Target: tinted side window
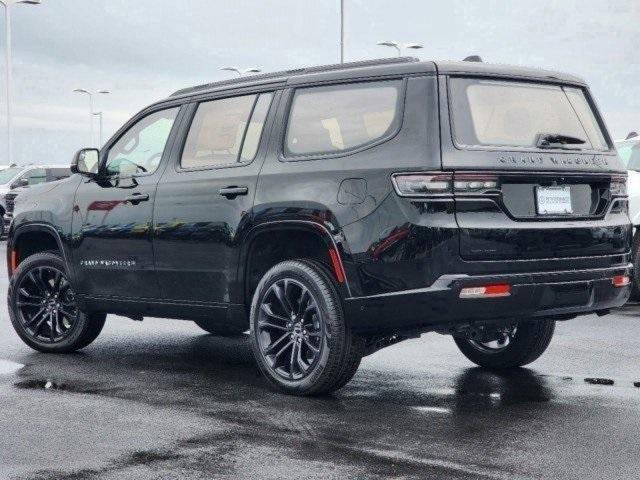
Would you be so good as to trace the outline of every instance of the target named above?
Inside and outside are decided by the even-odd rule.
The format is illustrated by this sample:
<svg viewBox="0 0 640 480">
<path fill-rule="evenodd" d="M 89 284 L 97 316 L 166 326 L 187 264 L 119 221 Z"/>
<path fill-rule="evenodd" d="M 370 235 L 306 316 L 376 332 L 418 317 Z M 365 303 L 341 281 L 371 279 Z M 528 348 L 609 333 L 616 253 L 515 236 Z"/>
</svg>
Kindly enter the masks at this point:
<svg viewBox="0 0 640 480">
<path fill-rule="evenodd" d="M 127 176 L 143 173 L 151 173 L 155 171 L 159 164 L 179 108 L 158 111 L 145 117 L 136 123 L 113 145 L 109 151 L 105 166 L 107 174 Z"/>
<path fill-rule="evenodd" d="M 46 170 L 38 168 L 39 169 L 34 169 L 27 172 L 22 178 L 26 178 L 28 182 L 28 185 L 33 185 L 41 183 L 45 183 L 47 181 L 46 176 Z"/>
<path fill-rule="evenodd" d="M 54 181 L 69 177 L 71 173 L 69 168 L 52 168 L 48 169 L 48 180 L 46 181 Z"/>
<path fill-rule="evenodd" d="M 273 94 L 261 94 L 227 98 L 201 103 L 197 110 L 187 137 L 181 160 L 181 167 L 186 168 L 214 167 L 252 161 L 255 156 L 265 120 L 271 100 Z"/>
<path fill-rule="evenodd" d="M 380 139 L 388 135 L 396 129 L 399 121 L 399 101 L 402 81 L 398 80 L 298 89 L 295 93 L 291 109 L 285 143 L 286 153 L 290 155 L 302 155 L 339 152 L 359 147 Z"/>
</svg>

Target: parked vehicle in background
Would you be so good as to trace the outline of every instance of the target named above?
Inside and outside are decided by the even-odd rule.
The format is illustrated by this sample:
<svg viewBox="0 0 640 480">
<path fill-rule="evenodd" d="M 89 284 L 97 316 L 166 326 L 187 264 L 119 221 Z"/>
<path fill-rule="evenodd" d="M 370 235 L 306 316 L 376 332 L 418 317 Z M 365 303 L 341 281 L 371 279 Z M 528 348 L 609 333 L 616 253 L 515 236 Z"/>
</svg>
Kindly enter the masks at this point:
<svg viewBox="0 0 640 480">
<path fill-rule="evenodd" d="M 8 237 L 9 311 L 16 333 L 32 348 L 45 352 L 71 352 L 85 347 L 98 337 L 109 312 L 140 319 L 146 316 L 191 319 L 208 332 L 223 336 L 250 330 L 251 345 L 260 370 L 273 385 L 288 393 L 306 395 L 328 393 L 348 383 L 364 355 L 427 331 L 452 335 L 463 354 L 481 367 L 514 368 L 535 361 L 548 347 L 557 321 L 592 313 L 603 315 L 629 299 L 631 230 L 627 208 L 626 173 L 583 80 L 556 72 L 465 62 L 420 62 L 414 59 L 392 59 L 312 68 L 242 78 L 183 90 L 139 112 L 100 150 L 82 149 L 71 164 L 75 175 L 50 187 L 36 186 L 21 194 Z"/>
<path fill-rule="evenodd" d="M 11 221 L 14 202 L 16 197 L 19 192 L 37 184 L 50 182 L 69 177 L 71 175 L 70 168 L 67 166 L 28 165 L 30 166 L 12 166 L 0 170 L 0 214 L 3 220 L 2 225 L 0 225 L 0 234 L 3 235 L 5 230 Z"/>
<path fill-rule="evenodd" d="M 633 237 L 632 256 L 632 260 L 634 267 L 633 274 L 634 280 L 632 286 L 632 298 L 635 300 L 640 300 L 640 194 L 640 135 L 635 131 L 629 133 L 624 140 L 617 140 L 615 144 L 620 157 L 628 172 L 628 181 L 627 185 L 629 200 L 629 214 L 634 230 Z"/>
</svg>

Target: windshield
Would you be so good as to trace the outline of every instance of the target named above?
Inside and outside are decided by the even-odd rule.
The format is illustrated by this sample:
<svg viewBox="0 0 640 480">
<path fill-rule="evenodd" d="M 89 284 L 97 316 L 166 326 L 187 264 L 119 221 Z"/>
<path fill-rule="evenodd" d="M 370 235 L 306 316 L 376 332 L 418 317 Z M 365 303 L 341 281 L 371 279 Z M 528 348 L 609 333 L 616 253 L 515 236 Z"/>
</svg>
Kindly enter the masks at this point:
<svg viewBox="0 0 640 480">
<path fill-rule="evenodd" d="M 5 184 L 9 182 L 24 169 L 20 168 L 6 168 L 8 169 L 1 170 L 0 173 L 0 184 Z"/>
<path fill-rule="evenodd" d="M 632 140 L 628 140 L 616 142 L 616 147 L 620 158 L 625 166 L 629 170 L 640 171 L 640 139 L 634 139 Z"/>
<path fill-rule="evenodd" d="M 467 146 L 490 146 L 540 148 L 539 140 L 541 135 L 551 135 L 561 138 L 570 138 L 575 140 L 566 148 L 586 150 L 610 150 L 591 107 L 582 90 L 578 88 L 520 82 L 512 82 L 463 78 L 451 78 L 450 89 L 453 124 L 457 143 Z"/>
</svg>

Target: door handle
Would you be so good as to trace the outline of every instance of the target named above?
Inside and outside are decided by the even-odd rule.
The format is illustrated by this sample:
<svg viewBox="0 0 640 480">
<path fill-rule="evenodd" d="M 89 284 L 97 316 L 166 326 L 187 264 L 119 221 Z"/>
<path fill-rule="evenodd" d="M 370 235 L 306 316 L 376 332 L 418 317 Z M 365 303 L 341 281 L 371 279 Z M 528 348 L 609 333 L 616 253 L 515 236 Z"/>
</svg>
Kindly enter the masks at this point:
<svg viewBox="0 0 640 480">
<path fill-rule="evenodd" d="M 232 199 L 240 195 L 248 195 L 248 187 L 244 186 L 230 186 L 219 189 L 218 193 L 222 196 Z"/>
<path fill-rule="evenodd" d="M 146 194 L 135 193 L 126 197 L 125 196 L 124 203 L 129 202 L 134 205 L 136 205 L 141 202 L 149 200 L 149 196 L 150 195 Z"/>
</svg>

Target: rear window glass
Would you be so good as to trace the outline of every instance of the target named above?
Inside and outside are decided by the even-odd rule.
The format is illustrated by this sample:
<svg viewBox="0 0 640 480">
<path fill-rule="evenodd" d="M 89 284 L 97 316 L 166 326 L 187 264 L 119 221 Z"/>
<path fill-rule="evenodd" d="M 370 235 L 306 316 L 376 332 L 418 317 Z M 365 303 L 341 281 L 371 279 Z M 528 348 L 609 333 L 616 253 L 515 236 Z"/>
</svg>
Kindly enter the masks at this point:
<svg viewBox="0 0 640 480">
<path fill-rule="evenodd" d="M 540 134 L 562 135 L 582 140 L 584 143 L 571 145 L 571 148 L 593 150 L 608 150 L 609 148 L 591 107 L 582 90 L 577 88 L 519 82 L 508 82 L 461 78 L 451 78 L 450 88 L 453 123 L 456 140 L 460 144 L 468 146 L 495 146 L 535 148 Z"/>
<path fill-rule="evenodd" d="M 292 104 L 285 144 L 287 155 L 304 155 L 341 152 L 360 147 L 385 137 L 397 129 L 401 80 L 386 81 L 321 87 L 302 88 L 296 91 Z"/>
</svg>

